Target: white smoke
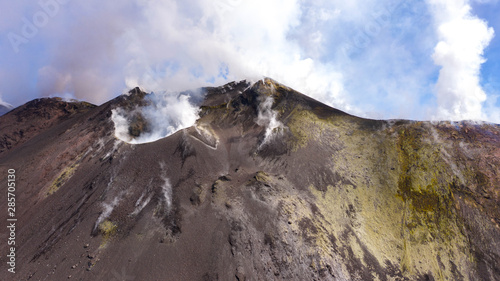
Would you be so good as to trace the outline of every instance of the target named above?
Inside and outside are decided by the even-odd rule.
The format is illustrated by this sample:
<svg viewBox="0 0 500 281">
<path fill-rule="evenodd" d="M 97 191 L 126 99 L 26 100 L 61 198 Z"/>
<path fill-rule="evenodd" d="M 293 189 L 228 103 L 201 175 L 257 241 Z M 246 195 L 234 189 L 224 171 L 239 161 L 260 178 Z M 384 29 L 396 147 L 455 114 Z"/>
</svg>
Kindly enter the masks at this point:
<svg viewBox="0 0 500 281">
<path fill-rule="evenodd" d="M 8 103 L 4 101 L 3 102 L 2 96 L 0 93 L 0 106 L 3 106 L 9 108 L 13 108 L 11 107 L 13 106 Z"/>
<path fill-rule="evenodd" d="M 2 96 L 0 92 L 0 116 L 6 113 L 8 112 L 6 111 L 10 111 L 13 107 L 8 103 L 2 100 Z M 5 108 L 2 108 L 3 107 Z"/>
<path fill-rule="evenodd" d="M 120 201 L 120 196 L 116 196 L 112 201 L 108 203 L 104 202 L 102 205 L 102 211 L 95 224 L 94 229 L 95 230 L 99 225 L 102 222 L 109 217 L 113 210 L 118 204 Z"/>
<path fill-rule="evenodd" d="M 147 192 L 148 194 L 148 189 L 149 188 L 145 189 L 137 201 L 136 200 L 135 207 L 136 207 L 132 213 L 129 215 L 134 216 L 140 213 L 150 201 L 152 198 L 153 194 L 151 194 L 146 198 L 145 199 Z M 153 179 L 151 179 L 147 186 L 148 186 L 151 184 L 152 180 Z"/>
<path fill-rule="evenodd" d="M 494 31 L 487 23 L 473 15 L 468 0 L 428 0 L 438 26 L 439 43 L 435 46 L 433 57 L 435 64 L 441 66 L 439 77 L 436 87 L 438 107 L 438 112 L 436 117 L 440 119 L 459 120 L 467 119 L 474 120 L 487 118 L 483 112 L 483 103 L 487 97 L 480 84 L 480 65 L 485 62 L 483 55 L 485 49 L 493 37 Z"/>
<path fill-rule="evenodd" d="M 99 138 L 96 144 L 97 148 L 96 149 L 96 153 L 101 151 L 105 146 L 105 142 L 104 138 Z"/>
<path fill-rule="evenodd" d="M 151 195 L 148 197 L 143 201 L 138 201 L 136 205 L 136 209 L 130 214 L 133 216 L 139 214 L 150 201 L 152 199 L 152 195 Z"/>
<path fill-rule="evenodd" d="M 172 187 L 170 181 L 167 176 L 166 164 L 164 162 L 160 162 L 160 167 L 162 171 L 162 173 L 161 177 L 164 182 L 162 186 L 162 191 L 164 202 L 167 212 L 169 212 L 171 208 L 172 202 Z"/>
<path fill-rule="evenodd" d="M 149 127 L 149 131 L 143 132 L 138 138 L 133 138 L 129 133 L 129 129 L 131 117 L 134 113 L 134 111 L 129 112 L 123 109 L 119 108 L 112 110 L 112 120 L 115 126 L 115 136 L 119 139 L 127 143 L 136 144 L 152 142 L 168 136 L 180 130 L 194 125 L 198 117 L 199 108 L 189 101 L 192 97 L 186 94 L 170 93 L 164 93 L 160 94 L 154 94 L 146 96 L 150 102 L 149 106 L 139 107 L 134 110 L 139 111 L 145 119 Z"/>
<path fill-rule="evenodd" d="M 126 117 L 127 113 L 126 111 L 120 108 L 116 109 L 113 109 L 111 118 L 114 124 L 115 130 L 115 137 L 123 141 L 128 142 L 132 141 L 132 139 L 128 131 L 129 126 L 129 122 Z"/>
<path fill-rule="evenodd" d="M 164 181 L 164 183 L 162 187 L 162 192 L 164 197 L 164 201 L 167 211 L 169 211 L 171 207 L 172 201 L 172 187 L 170 181 L 167 177 L 162 177 L 162 178 Z"/>
<path fill-rule="evenodd" d="M 113 145 L 113 147 L 110 151 L 109 150 L 106 154 L 102 159 L 106 159 L 112 155 L 118 150 L 120 145 L 123 144 L 123 141 L 119 140 L 121 139 L 116 139 Z"/>
<path fill-rule="evenodd" d="M 274 102 L 274 97 L 268 96 L 262 101 L 261 101 L 258 107 L 258 114 L 257 118 L 255 122 L 260 126 L 266 127 L 265 135 L 264 139 L 260 145 L 260 147 L 265 144 L 269 142 L 273 137 L 275 135 L 282 130 L 284 126 L 277 118 L 277 112 L 271 109 Z"/>
</svg>

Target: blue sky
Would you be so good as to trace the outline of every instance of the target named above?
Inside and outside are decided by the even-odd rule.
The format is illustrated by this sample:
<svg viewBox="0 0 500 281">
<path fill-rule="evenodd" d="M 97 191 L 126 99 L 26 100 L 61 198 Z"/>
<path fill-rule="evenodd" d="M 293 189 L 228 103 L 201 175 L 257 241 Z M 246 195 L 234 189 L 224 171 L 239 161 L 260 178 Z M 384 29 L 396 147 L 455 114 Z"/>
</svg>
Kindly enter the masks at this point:
<svg viewBox="0 0 500 281">
<path fill-rule="evenodd" d="M 496 1 L 494 5 L 489 5 L 473 4 L 472 6 L 479 18 L 487 19 L 490 26 L 495 29 L 496 35 L 491 41 L 489 45 L 485 50 L 485 57 L 487 60 L 482 67 L 482 84 L 486 91 L 492 95 L 500 95 L 500 21 L 500 17 L 498 17 L 500 8 L 499 6 L 500 1 Z M 495 104 L 498 107 L 500 107 L 500 99 L 498 99 Z"/>
<path fill-rule="evenodd" d="M 500 123 L 500 43 L 500 0 L 428 0 L 422 1 L 370 0 L 358 1 L 318 0 L 314 1 L 296 0 L 219 0 L 213 1 L 129 0 L 112 3 L 90 0 L 2 1 L 0 7 L 5 13 L 0 22 L 0 100 L 16 106 L 38 97 L 59 96 L 84 100 L 100 104 L 136 86 L 152 91 L 176 91 L 211 85 L 220 85 L 232 80 L 249 79 L 254 80 L 268 76 L 332 106 L 360 116 L 385 119 L 391 118 L 456 120 L 471 119 Z"/>
</svg>

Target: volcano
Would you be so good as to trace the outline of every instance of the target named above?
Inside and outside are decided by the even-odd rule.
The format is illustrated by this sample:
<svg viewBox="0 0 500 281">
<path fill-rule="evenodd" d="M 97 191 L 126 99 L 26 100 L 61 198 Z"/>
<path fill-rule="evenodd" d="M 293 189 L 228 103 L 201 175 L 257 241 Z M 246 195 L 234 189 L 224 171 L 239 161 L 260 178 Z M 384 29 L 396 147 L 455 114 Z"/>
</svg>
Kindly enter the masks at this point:
<svg viewBox="0 0 500 281">
<path fill-rule="evenodd" d="M 244 81 L 184 93 L 198 109 L 195 123 L 152 141 L 140 142 L 141 137 L 154 131 L 154 124 L 142 110 L 151 105 L 151 96 L 137 88 L 100 106 L 51 98 L 34 100 L 0 117 L 0 167 L 3 191 L 0 202 L 2 227 L 0 279 L 9 280 L 500 280 L 500 126 L 495 124 L 466 122 L 422 122 L 402 120 L 371 120 L 356 117 L 332 108 L 271 79 L 264 79 L 255 83 Z M 15 231 L 8 233 L 4 224 L 9 225 L 7 190 L 9 174 L 15 172 Z M 10 272 L 8 236 L 15 235 L 15 273 Z M 128 127 L 118 136 L 115 114 L 120 111 Z"/>
</svg>

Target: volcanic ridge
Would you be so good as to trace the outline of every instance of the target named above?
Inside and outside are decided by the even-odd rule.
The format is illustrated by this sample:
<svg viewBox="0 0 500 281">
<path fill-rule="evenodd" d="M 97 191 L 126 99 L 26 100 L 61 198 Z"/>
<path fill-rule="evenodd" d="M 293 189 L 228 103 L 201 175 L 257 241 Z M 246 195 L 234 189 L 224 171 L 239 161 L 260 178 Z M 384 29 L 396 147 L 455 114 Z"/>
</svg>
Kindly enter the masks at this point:
<svg viewBox="0 0 500 281">
<path fill-rule="evenodd" d="M 16 235 L 16 274 L 8 273 L 5 258 L 9 246 L 2 241 L 0 248 L 3 258 L 0 267 L 0 279 L 7 280 L 500 280 L 500 125 L 466 122 L 422 122 L 402 120 L 371 120 L 356 117 L 332 108 L 275 81 L 267 78 L 254 83 L 244 81 L 179 93 L 169 97 L 146 93 L 137 88 L 100 106 L 51 98 L 34 100 L 0 117 L 0 163 L 3 186 L 7 186 L 7 169 L 16 169 L 17 222 Z M 185 105 L 187 114 L 181 120 L 170 114 L 174 107 L 159 115 L 150 113 L 158 109 L 159 99 L 167 106 L 170 100 Z M 7 199 L 1 198 L 0 209 L 7 210 Z M 7 222 L 7 212 L 0 212 L 0 221 Z"/>
</svg>

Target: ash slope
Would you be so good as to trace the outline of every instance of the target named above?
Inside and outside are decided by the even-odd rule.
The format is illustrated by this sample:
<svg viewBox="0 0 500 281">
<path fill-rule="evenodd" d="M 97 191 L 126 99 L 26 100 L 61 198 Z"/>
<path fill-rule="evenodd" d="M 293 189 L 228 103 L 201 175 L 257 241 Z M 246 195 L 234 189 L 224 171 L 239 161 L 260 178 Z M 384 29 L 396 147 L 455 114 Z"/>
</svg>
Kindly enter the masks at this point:
<svg viewBox="0 0 500 281">
<path fill-rule="evenodd" d="M 204 89 L 206 97 L 201 107 L 200 118 L 194 126 L 152 143 L 131 145 L 114 138 L 111 110 L 119 106 L 131 110 L 144 102 L 145 93 L 137 91 L 97 107 L 68 104 L 72 111 L 45 122 L 14 118 L 15 110 L 0 118 L 0 125 L 9 120 L 10 128 L 25 126 L 34 132 L 0 151 L 0 166 L 5 180 L 8 167 L 17 169 L 18 202 L 17 257 L 16 280 L 89 280 L 490 280 L 500 280 L 500 126 L 491 124 L 476 125 L 465 122 L 452 124 L 403 121 L 380 121 L 361 119 L 331 108 L 267 78 L 253 85 L 242 82 Z M 279 125 L 269 130 L 270 122 L 261 122 L 258 115 L 276 117 Z M 15 131 L 2 126 L 0 135 L 9 140 Z M 7 279 L 6 263 L 1 263 L 0 276 Z M 6 209 L 6 200 L 1 200 L 0 209 Z M 0 220 L 6 221 L 6 213 L 0 213 Z M 6 244 L 1 244 L 0 252 L 6 252 Z M 52 116 L 61 109 L 49 109 Z"/>
</svg>

